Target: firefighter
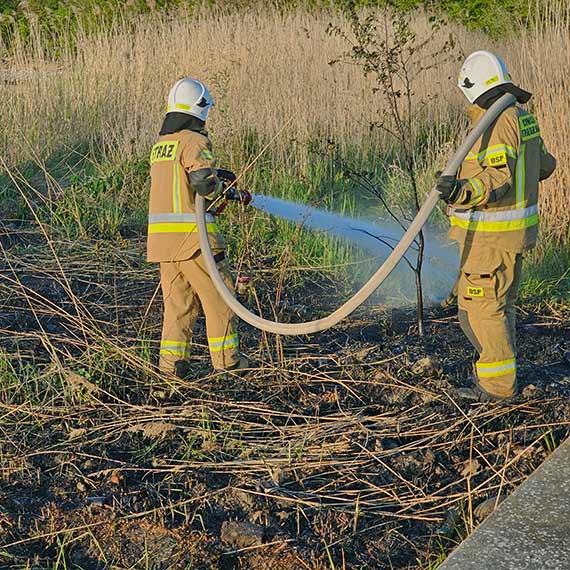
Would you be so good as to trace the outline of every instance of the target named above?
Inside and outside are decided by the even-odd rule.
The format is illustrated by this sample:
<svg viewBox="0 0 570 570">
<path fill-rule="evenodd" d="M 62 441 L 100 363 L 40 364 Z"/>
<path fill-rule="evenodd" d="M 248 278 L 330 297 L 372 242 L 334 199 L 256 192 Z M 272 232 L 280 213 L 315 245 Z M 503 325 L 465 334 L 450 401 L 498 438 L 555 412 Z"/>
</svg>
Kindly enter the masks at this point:
<svg viewBox="0 0 570 570">
<path fill-rule="evenodd" d="M 460 271 L 457 287 L 459 321 L 463 331 L 479 354 L 475 367 L 475 383 L 459 390 L 457 395 L 464 400 L 489 401 L 506 399 L 514 395 L 517 389 L 517 361 L 515 331 L 515 304 L 517 300 L 524 252 L 536 247 L 538 225 L 538 182 L 549 177 L 556 167 L 556 160 L 546 149 L 536 116 L 520 106 L 531 99 L 530 93 L 514 85 L 503 60 L 489 51 L 476 51 L 465 60 L 459 76 L 459 87 L 471 104 L 467 111 L 472 124 L 476 124 L 491 105 L 507 92 L 513 94 L 518 101 L 507 108 L 472 148 L 456 176 L 439 176 L 437 187 L 446 203 L 451 226 L 449 234 L 460 245 Z"/>
<path fill-rule="evenodd" d="M 193 328 L 201 306 L 205 316 L 208 342 L 212 364 L 215 370 L 238 372 L 249 366 L 248 359 L 240 354 L 236 318 L 220 297 L 209 276 L 200 251 L 194 207 L 195 192 L 211 200 L 218 200 L 223 192 L 224 198 L 240 200 L 245 205 L 252 199 L 248 192 L 235 190 L 235 176 L 232 172 L 214 168 L 214 154 L 204 125 L 214 101 L 207 88 L 199 81 L 187 77 L 178 81 L 170 91 L 167 110 L 158 141 L 152 148 L 150 159 L 151 183 L 148 224 L 147 261 L 160 263 L 160 275 L 164 306 L 162 335 L 160 347 L 159 368 L 164 373 L 185 376 L 189 371 L 188 359 Z M 215 258 L 228 286 L 233 288 L 225 254 L 225 243 L 212 214 L 207 214 L 207 224 L 210 242 L 215 254 Z"/>
</svg>

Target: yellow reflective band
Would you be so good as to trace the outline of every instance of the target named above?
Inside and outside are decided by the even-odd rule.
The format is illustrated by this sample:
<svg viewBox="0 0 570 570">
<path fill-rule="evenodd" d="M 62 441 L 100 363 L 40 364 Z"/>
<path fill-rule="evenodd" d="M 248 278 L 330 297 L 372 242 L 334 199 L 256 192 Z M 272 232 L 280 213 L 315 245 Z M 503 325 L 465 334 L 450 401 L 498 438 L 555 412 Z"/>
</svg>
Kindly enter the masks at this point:
<svg viewBox="0 0 570 570">
<path fill-rule="evenodd" d="M 233 333 L 233 334 L 222 337 L 208 337 L 208 344 L 211 352 L 216 352 L 231 348 L 239 347 L 239 338 L 237 333 Z"/>
<path fill-rule="evenodd" d="M 511 146 L 503 144 L 490 146 L 476 154 L 471 151 L 466 158 L 467 161 L 476 161 L 482 162 L 488 157 L 493 156 L 499 154 L 505 154 L 509 157 L 516 159 L 517 157 L 517 152 L 515 148 Z"/>
<path fill-rule="evenodd" d="M 485 85 L 490 85 L 499 81 L 499 77 L 497 76 L 495 76 L 489 79 L 485 82 Z"/>
<path fill-rule="evenodd" d="M 200 157 L 205 159 L 208 160 L 213 160 L 214 158 L 213 152 L 209 149 L 206 148 L 202 150 L 200 154 Z"/>
<path fill-rule="evenodd" d="M 519 117 L 519 124 L 521 136 L 522 141 L 525 142 L 534 138 L 540 136 L 540 131 L 539 127 L 538 122 L 535 116 L 531 114 L 527 114 Z"/>
<path fill-rule="evenodd" d="M 180 213 L 182 209 L 181 200 L 180 190 L 179 173 L 179 165 L 175 162 L 173 166 L 173 186 L 172 190 L 173 212 L 176 213 Z"/>
<path fill-rule="evenodd" d="M 218 352 L 229 349 L 233 348 L 237 348 L 239 346 L 239 342 L 240 341 L 236 340 L 221 346 L 217 347 L 213 347 L 211 345 L 209 348 L 210 352 Z"/>
<path fill-rule="evenodd" d="M 167 141 L 156 143 L 153 147 L 150 156 L 150 162 L 151 166 L 156 163 L 166 161 L 171 161 L 175 160 L 177 152 L 178 146 L 178 141 Z"/>
<path fill-rule="evenodd" d="M 237 339 L 238 337 L 238 333 L 232 333 L 232 334 L 220 337 L 208 337 L 208 340 L 209 344 L 216 343 L 224 342 L 229 339 Z"/>
<path fill-rule="evenodd" d="M 505 360 L 493 362 L 483 363 L 480 362 L 476 363 L 477 369 L 493 369 L 499 367 L 516 363 L 516 358 L 512 357 L 514 358 L 505 359 Z"/>
<path fill-rule="evenodd" d="M 477 376 L 483 378 L 497 377 L 514 373 L 516 373 L 516 358 L 512 358 L 506 360 L 488 363 L 476 363 Z"/>
<path fill-rule="evenodd" d="M 161 340 L 160 350 L 160 354 L 165 355 L 184 356 L 188 356 L 190 348 L 190 342 L 185 341 Z"/>
<path fill-rule="evenodd" d="M 508 375 L 515 373 L 516 373 L 516 366 L 513 365 L 511 368 L 501 371 L 496 372 L 484 371 L 479 371 L 478 369 L 477 375 L 478 377 L 483 378 L 490 378 L 503 376 Z"/>
<path fill-rule="evenodd" d="M 481 182 L 476 178 L 469 178 L 468 180 L 471 185 L 475 191 L 477 195 L 482 195 L 483 193 L 483 188 Z"/>
<path fill-rule="evenodd" d="M 165 355 L 183 356 L 187 356 L 190 354 L 189 349 L 176 348 L 174 349 L 160 349 L 160 354 Z"/>
<path fill-rule="evenodd" d="M 517 160 L 516 172 L 515 174 L 516 204 L 517 209 L 521 209 L 525 207 L 525 195 L 526 173 L 526 144 L 522 144 L 520 154 Z"/>
<path fill-rule="evenodd" d="M 480 203 L 483 197 L 484 191 L 481 182 L 476 178 L 469 178 L 468 181 L 471 186 L 473 190 L 472 196 L 467 205 L 471 207 L 475 206 Z"/>
<path fill-rule="evenodd" d="M 521 219 L 498 221 L 463 220 L 453 216 L 450 217 L 450 222 L 452 226 L 456 226 L 468 231 L 495 232 L 503 232 L 520 230 L 528 228 L 538 224 L 538 214 L 534 214 L 534 215 Z"/>
<path fill-rule="evenodd" d="M 189 345 L 189 341 L 181 341 L 165 340 L 161 340 L 161 347 L 164 346 L 185 347 Z"/>
<path fill-rule="evenodd" d="M 180 103 L 176 103 L 175 108 L 183 110 L 190 110 L 191 108 L 191 106 L 184 104 Z"/>
<path fill-rule="evenodd" d="M 161 223 L 169 223 L 192 222 L 196 222 L 196 217 L 195 213 L 173 213 L 170 212 L 166 213 L 156 213 L 148 215 L 148 224 Z M 204 216 L 207 223 L 213 223 L 215 220 L 214 216 L 208 213 Z"/>
<path fill-rule="evenodd" d="M 148 227 L 148 234 L 173 233 L 198 233 L 197 223 L 151 223 Z M 207 229 L 208 233 L 219 233 L 219 229 L 216 223 L 207 223 Z"/>
<path fill-rule="evenodd" d="M 479 287 L 468 287 L 466 288 L 467 294 L 467 296 L 472 297 L 485 297 L 485 293 L 483 288 Z"/>
</svg>

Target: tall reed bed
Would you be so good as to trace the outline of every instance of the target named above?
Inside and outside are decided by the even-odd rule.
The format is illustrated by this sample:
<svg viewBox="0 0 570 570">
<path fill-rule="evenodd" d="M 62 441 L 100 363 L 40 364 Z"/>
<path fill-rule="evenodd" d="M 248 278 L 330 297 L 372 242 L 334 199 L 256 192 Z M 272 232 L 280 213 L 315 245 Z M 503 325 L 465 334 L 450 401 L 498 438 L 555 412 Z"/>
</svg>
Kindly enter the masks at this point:
<svg viewBox="0 0 570 570">
<path fill-rule="evenodd" d="M 209 124 L 221 160 L 240 169 L 277 135 L 259 163 L 249 171 L 249 182 L 271 193 L 285 186 L 295 187 L 296 199 L 311 193 L 311 175 L 316 157 L 309 147 L 332 141 L 340 151 L 373 171 L 388 156 L 398 155 L 388 136 L 368 126 L 383 117 L 368 79 L 356 67 L 345 64 L 329 65 L 350 47 L 341 38 L 326 33 L 329 24 L 344 26 L 342 15 L 325 10 L 277 12 L 254 8 L 245 12 L 224 14 L 205 11 L 191 16 L 182 11 L 170 16 L 154 14 L 133 20 L 117 20 L 115 25 L 95 33 L 77 32 L 74 41 L 52 58 L 43 44 L 49 39 L 37 32 L 31 45 L 19 44 L 0 72 L 2 79 L 0 152 L 8 165 L 21 165 L 32 159 L 60 165 L 84 159 L 98 169 L 145 156 L 155 137 L 164 112 L 167 92 L 174 80 L 184 74 L 201 78 L 212 88 L 217 104 Z M 465 103 L 454 83 L 462 57 L 474 49 L 491 48 L 505 56 L 517 81 L 535 92 L 534 104 L 538 112 L 547 145 L 559 159 L 559 169 L 542 194 L 543 224 L 551 238 L 566 239 L 570 222 L 568 171 L 570 156 L 566 142 L 570 133 L 568 114 L 570 95 L 564 79 L 570 62 L 570 21 L 563 6 L 552 0 L 541 21 L 499 43 L 455 25 L 446 25 L 439 31 L 442 41 L 451 33 L 458 39 L 456 54 L 416 84 L 414 97 L 422 111 L 417 120 L 422 122 L 421 154 L 426 175 L 443 164 L 467 126 L 462 114 Z M 420 37 L 429 31 L 425 17 L 418 13 L 416 27 Z M 284 177 L 301 181 L 301 185 L 282 184 Z M 134 199 L 144 204 L 144 187 Z M 398 183 L 389 185 L 397 195 Z"/>
</svg>

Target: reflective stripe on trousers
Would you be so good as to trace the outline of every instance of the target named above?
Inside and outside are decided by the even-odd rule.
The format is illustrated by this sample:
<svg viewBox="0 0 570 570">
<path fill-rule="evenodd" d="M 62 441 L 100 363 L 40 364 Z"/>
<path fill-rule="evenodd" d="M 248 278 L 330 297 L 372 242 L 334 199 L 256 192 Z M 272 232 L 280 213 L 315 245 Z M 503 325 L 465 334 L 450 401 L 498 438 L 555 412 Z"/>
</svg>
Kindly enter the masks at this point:
<svg viewBox="0 0 570 570">
<path fill-rule="evenodd" d="M 477 374 L 479 378 L 496 378 L 512 374 L 516 372 L 516 358 L 512 358 L 494 362 L 477 362 L 476 365 Z"/>
<path fill-rule="evenodd" d="M 452 226 L 457 226 L 466 230 L 477 231 L 494 232 L 511 231 L 523 229 L 536 225 L 538 222 L 538 206 L 534 205 L 526 208 L 500 211 L 484 211 L 464 210 L 452 208 L 450 214 L 450 221 Z"/>
<path fill-rule="evenodd" d="M 163 339 L 160 345 L 160 355 L 176 356 L 180 358 L 186 358 L 189 356 L 190 346 L 190 342 L 185 342 Z"/>
<path fill-rule="evenodd" d="M 222 337 L 208 337 L 208 344 L 211 352 L 218 352 L 227 349 L 231 348 L 235 348 L 239 346 L 239 339 L 237 333 L 233 333 Z"/>
</svg>

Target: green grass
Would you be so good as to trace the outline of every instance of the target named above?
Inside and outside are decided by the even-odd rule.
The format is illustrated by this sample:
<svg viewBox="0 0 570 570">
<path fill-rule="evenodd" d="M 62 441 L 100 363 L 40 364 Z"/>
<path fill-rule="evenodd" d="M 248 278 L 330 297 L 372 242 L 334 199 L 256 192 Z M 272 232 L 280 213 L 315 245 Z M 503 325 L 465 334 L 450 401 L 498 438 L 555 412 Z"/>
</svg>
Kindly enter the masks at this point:
<svg viewBox="0 0 570 570">
<path fill-rule="evenodd" d="M 108 243 L 112 250 L 130 238 L 142 239 L 146 233 L 147 200 L 150 183 L 147 157 L 115 163 L 84 148 L 72 153 L 56 153 L 45 162 L 47 175 L 36 165 L 30 162 L 16 168 L 16 177 L 23 177 L 27 182 L 18 181 L 20 192 L 5 173 L 0 180 L 0 193 L 4 218 L 32 220 L 32 216 L 20 193 L 26 194 L 52 239 L 66 242 L 69 249 L 72 243 L 97 243 L 98 255 L 103 255 Z M 371 219 L 386 219 L 387 213 L 379 199 L 361 188 L 349 174 L 348 170 L 363 172 L 381 192 L 392 211 L 411 220 L 414 214 L 411 185 L 398 162 L 398 152 L 383 155 L 371 148 L 348 148 L 342 151 L 317 139 L 308 144 L 293 143 L 291 152 L 285 156 L 271 148 L 259 155 L 267 142 L 251 129 L 236 136 L 232 144 L 220 148 L 219 164 L 245 173 L 240 184 L 256 194 L 265 194 L 350 216 L 363 215 Z M 244 211 L 231 206 L 219 220 L 223 232 L 228 238 L 229 254 L 246 271 L 259 266 L 261 260 L 268 259 L 285 273 L 288 286 L 303 287 L 303 278 L 300 269 L 312 268 L 334 274 L 352 284 L 363 281 L 378 264 L 362 251 L 345 241 L 251 209 Z M 526 303 L 566 303 L 570 296 L 570 249 L 562 247 L 543 246 L 527 258 L 521 298 Z M 431 189 L 439 159 L 429 155 L 429 149 L 434 147 L 434 138 L 449 139 L 449 128 L 439 125 L 436 132 L 418 137 L 417 159 L 420 194 L 425 194 Z M 433 214 L 431 223 L 444 229 L 447 221 L 441 208 Z M 254 159 L 254 167 L 247 168 Z M 144 242 L 140 252 L 144 256 Z"/>
<path fill-rule="evenodd" d="M 570 306 L 570 249 L 566 246 L 547 245 L 540 248 L 526 260 L 524 272 L 524 279 L 521 290 L 521 301 L 543 306 L 549 304 L 561 305 L 566 307 Z"/>
</svg>

